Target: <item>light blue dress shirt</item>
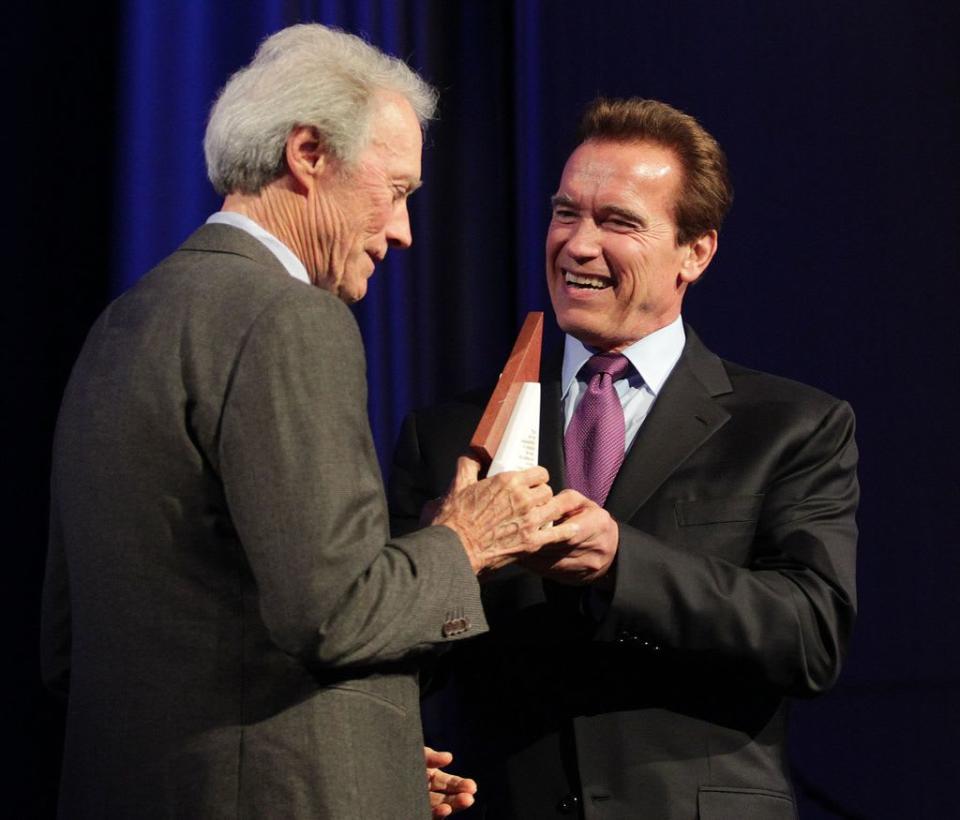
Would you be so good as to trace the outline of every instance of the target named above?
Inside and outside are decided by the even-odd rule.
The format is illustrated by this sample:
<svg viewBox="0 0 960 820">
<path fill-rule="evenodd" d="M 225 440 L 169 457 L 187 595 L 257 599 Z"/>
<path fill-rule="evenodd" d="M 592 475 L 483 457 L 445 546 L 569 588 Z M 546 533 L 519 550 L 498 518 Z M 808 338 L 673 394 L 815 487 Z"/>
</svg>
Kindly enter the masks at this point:
<svg viewBox="0 0 960 820">
<path fill-rule="evenodd" d="M 629 376 L 614 383 L 624 411 L 626 431 L 624 449 L 628 450 L 663 386 L 679 359 L 685 343 L 685 335 L 682 318 L 678 316 L 672 323 L 637 341 L 622 351 L 634 367 Z M 565 431 L 577 405 L 587 389 L 587 381 L 577 377 L 581 367 L 598 351 L 590 349 L 571 336 L 566 335 L 562 368 L 562 395 Z"/>
<path fill-rule="evenodd" d="M 237 212 L 229 211 L 220 211 L 211 215 L 207 220 L 207 224 L 225 224 L 243 230 L 258 240 L 272 252 L 291 276 L 310 285 L 310 278 L 302 262 L 284 243 L 258 223 L 246 216 Z"/>
</svg>

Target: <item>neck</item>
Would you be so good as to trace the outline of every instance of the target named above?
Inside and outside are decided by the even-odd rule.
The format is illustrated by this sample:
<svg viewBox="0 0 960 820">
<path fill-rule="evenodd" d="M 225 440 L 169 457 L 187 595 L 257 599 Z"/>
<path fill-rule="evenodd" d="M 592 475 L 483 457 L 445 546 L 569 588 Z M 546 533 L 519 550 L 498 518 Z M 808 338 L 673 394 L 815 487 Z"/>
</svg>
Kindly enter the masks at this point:
<svg viewBox="0 0 960 820">
<path fill-rule="evenodd" d="M 303 263 L 313 283 L 318 282 L 315 260 L 309 252 L 307 209 L 306 197 L 293 188 L 288 177 L 281 177 L 254 194 L 232 192 L 225 197 L 221 210 L 240 213 L 257 223 L 284 243 Z"/>
</svg>

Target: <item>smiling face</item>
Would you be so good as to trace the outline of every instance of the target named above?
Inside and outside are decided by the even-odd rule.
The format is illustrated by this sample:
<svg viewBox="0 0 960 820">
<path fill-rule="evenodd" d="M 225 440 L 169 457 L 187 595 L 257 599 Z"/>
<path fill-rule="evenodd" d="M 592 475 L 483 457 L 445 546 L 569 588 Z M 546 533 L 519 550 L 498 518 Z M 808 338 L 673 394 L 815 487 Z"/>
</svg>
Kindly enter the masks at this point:
<svg viewBox="0 0 960 820">
<path fill-rule="evenodd" d="M 673 321 L 679 315 L 685 289 L 702 274 L 716 249 L 716 231 L 712 231 L 686 245 L 677 246 L 674 207 L 682 180 L 682 169 L 675 152 L 654 143 L 589 140 L 578 147 L 567 161 L 553 205 L 546 243 L 546 276 L 552 303 L 560 327 L 587 345 L 605 351 L 617 351 Z"/>
<path fill-rule="evenodd" d="M 331 291 L 348 303 L 356 302 L 364 296 L 375 265 L 384 258 L 389 247 L 410 247 L 412 240 L 406 199 L 420 184 L 422 140 L 420 125 L 411 106 L 402 96 L 384 94 L 377 101 L 372 115 L 370 141 L 353 164 L 347 167 L 332 164 L 308 196 L 308 230 L 315 230 L 312 252 L 317 285 Z"/>
</svg>

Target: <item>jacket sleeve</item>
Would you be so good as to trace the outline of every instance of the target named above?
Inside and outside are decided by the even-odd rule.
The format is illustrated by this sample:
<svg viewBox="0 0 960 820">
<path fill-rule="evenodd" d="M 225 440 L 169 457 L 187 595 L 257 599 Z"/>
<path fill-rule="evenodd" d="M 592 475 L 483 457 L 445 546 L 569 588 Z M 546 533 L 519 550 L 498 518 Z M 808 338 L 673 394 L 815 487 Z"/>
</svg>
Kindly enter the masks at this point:
<svg viewBox="0 0 960 820">
<path fill-rule="evenodd" d="M 764 494 L 750 561 L 745 567 L 710 555 L 682 550 L 622 523 L 614 592 L 598 634 L 600 638 L 636 646 L 639 650 L 718 662 L 764 680 L 790 694 L 811 695 L 830 687 L 840 672 L 855 615 L 856 506 L 859 498 L 853 412 L 845 402 L 832 403 L 813 432 L 776 472 Z"/>
<path fill-rule="evenodd" d="M 228 507 L 257 584 L 260 613 L 274 641 L 287 652 L 321 665 L 352 665 L 396 659 L 443 641 L 478 634 L 486 629 L 479 590 L 466 555 L 455 534 L 445 527 L 431 527 L 404 538 L 388 539 L 386 502 L 366 416 L 367 400 L 362 342 L 352 314 L 337 300 L 320 291 L 305 295 L 300 290 L 275 300 L 254 322 L 237 357 L 224 402 L 217 450 Z M 443 626 L 452 616 L 470 624 L 470 629 L 448 637 Z"/>
</svg>

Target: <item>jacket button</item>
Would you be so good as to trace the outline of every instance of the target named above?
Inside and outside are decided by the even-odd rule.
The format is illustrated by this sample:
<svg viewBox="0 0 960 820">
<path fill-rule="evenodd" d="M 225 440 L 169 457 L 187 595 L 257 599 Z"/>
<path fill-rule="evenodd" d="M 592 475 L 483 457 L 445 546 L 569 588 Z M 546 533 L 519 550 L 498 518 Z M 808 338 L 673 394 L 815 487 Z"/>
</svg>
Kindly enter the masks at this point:
<svg viewBox="0 0 960 820">
<path fill-rule="evenodd" d="M 580 797 L 572 793 L 563 797 L 559 802 L 557 806 L 557 809 L 561 814 L 568 815 L 576 813 L 580 802 Z"/>
<path fill-rule="evenodd" d="M 454 617 L 449 615 L 442 627 L 442 633 L 443 637 L 450 637 L 461 634 L 469 630 L 471 626 L 470 618 L 464 616 Z"/>
</svg>

